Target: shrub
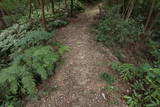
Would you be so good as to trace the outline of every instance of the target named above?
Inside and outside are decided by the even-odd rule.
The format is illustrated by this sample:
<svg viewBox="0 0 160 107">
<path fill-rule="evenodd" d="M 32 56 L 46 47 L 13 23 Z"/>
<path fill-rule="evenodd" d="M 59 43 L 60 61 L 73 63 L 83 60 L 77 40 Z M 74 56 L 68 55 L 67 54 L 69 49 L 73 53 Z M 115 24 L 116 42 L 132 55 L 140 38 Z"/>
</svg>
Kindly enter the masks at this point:
<svg viewBox="0 0 160 107">
<path fill-rule="evenodd" d="M 111 84 L 115 82 L 116 80 L 116 78 L 112 76 L 112 75 L 107 73 L 103 73 L 102 75 L 101 73 L 101 78 L 105 80 L 107 83 Z"/>
<path fill-rule="evenodd" d="M 73 9 L 75 12 L 79 12 L 84 11 L 84 7 L 82 3 L 81 4 L 80 0 L 76 0 L 74 3 L 74 5 Z"/>
<path fill-rule="evenodd" d="M 62 27 L 68 24 L 68 22 L 64 20 L 56 20 L 54 21 L 49 23 L 49 27 L 52 29 L 53 29 L 57 28 Z"/>
<path fill-rule="evenodd" d="M 16 103 L 23 95 L 28 96 L 31 98 L 35 97 L 38 91 L 36 87 L 37 83 L 38 83 L 42 80 L 46 80 L 49 76 L 53 74 L 53 70 L 56 63 L 59 59 L 60 57 L 66 49 L 67 48 L 63 46 L 59 46 L 58 50 L 52 50 L 54 49 L 50 46 L 35 46 L 37 47 L 33 47 L 26 50 L 21 54 L 14 58 L 13 62 L 10 67 L 3 69 L 0 72 L 0 88 L 1 92 L 3 92 L 0 96 L 0 105 L 4 107 L 8 107 L 11 104 L 16 104 Z"/>
<path fill-rule="evenodd" d="M 17 41 L 14 45 L 15 48 L 23 48 L 23 49 L 37 45 L 41 44 L 43 41 L 48 40 L 54 36 L 54 34 L 47 32 L 43 29 L 38 29 L 36 30 L 27 32 L 24 36 Z"/>
<path fill-rule="evenodd" d="M 157 41 L 150 40 L 149 46 L 151 47 L 151 51 L 150 51 L 153 56 L 155 60 L 154 59 L 155 63 L 154 61 L 155 65 L 155 66 L 160 67 L 160 43 L 157 39 Z"/>
<path fill-rule="evenodd" d="M 3 30 L 0 34 L 0 59 L 1 57 L 0 64 L 0 69 L 5 67 L 8 66 L 11 60 L 9 57 L 10 54 L 14 52 L 12 50 L 16 47 L 14 46 L 19 40 L 19 39 L 23 37 L 30 28 L 31 30 L 31 26 L 32 25 L 28 24 L 21 25 L 16 24 L 14 25 L 13 26 L 8 28 L 5 30 Z"/>
<path fill-rule="evenodd" d="M 117 87 L 109 86 L 106 86 L 104 87 L 101 88 L 107 91 L 112 92 L 119 90 L 118 89 Z"/>
<path fill-rule="evenodd" d="M 138 107 L 136 106 L 143 107 L 147 107 L 149 106 L 156 107 L 160 106 L 160 94 L 159 96 L 160 88 L 160 68 L 156 68 L 152 67 L 148 64 L 145 64 L 140 66 L 136 66 L 132 64 L 128 64 L 112 63 L 111 65 L 113 69 L 119 71 L 123 78 L 127 80 L 128 80 L 133 84 L 132 87 L 134 90 L 133 89 L 133 94 L 130 96 L 125 96 L 125 97 L 128 101 L 129 106 L 132 107 Z"/>
<path fill-rule="evenodd" d="M 49 33 L 42 29 L 32 30 L 29 31 L 30 27 L 31 27 L 30 24 L 25 24 L 27 25 L 16 25 L 5 30 L 0 34 L 0 55 L 1 59 L 0 64 L 0 69 L 5 67 L 8 66 L 12 59 L 12 57 L 9 57 L 15 55 L 15 53 L 21 52 L 23 50 L 27 48 L 41 44 L 42 42 L 51 38 L 54 36 L 54 33 Z"/>
<path fill-rule="evenodd" d="M 117 8 L 114 8 L 109 10 L 108 9 L 107 13 L 102 19 L 100 23 L 96 29 L 95 32 L 96 30 L 97 36 L 97 41 L 103 42 L 105 44 L 113 44 L 115 43 L 120 44 L 120 43 L 122 44 L 132 42 L 134 42 L 140 39 L 139 36 L 142 33 L 143 29 L 142 29 L 143 27 L 139 25 L 136 21 L 132 19 L 124 20 L 121 15 L 116 12 L 115 14 L 115 9 Z"/>
</svg>

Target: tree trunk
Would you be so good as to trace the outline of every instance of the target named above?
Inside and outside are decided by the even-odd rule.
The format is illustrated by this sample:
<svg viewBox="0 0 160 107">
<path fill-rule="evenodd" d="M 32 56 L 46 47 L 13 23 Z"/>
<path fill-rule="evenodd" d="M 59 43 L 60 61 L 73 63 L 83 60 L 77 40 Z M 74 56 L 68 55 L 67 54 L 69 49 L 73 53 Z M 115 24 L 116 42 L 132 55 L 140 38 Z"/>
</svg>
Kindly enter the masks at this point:
<svg viewBox="0 0 160 107">
<path fill-rule="evenodd" d="M 0 28 L 6 28 L 7 26 L 7 25 L 4 20 L 3 17 L 5 15 L 2 8 L 1 10 L 0 8 L 0 21 L 1 23 Z"/>
<path fill-rule="evenodd" d="M 54 0 L 51 0 L 52 8 L 52 14 L 54 14 L 55 10 L 54 4 Z"/>
<path fill-rule="evenodd" d="M 32 7 L 31 0 L 29 0 L 29 19 L 31 19 L 32 9 Z"/>
<path fill-rule="evenodd" d="M 160 12 L 158 12 L 155 18 L 150 25 L 150 28 L 149 26 L 148 30 L 152 30 L 152 29 L 156 23 L 157 21 L 158 19 L 159 21 L 160 13 Z"/>
<path fill-rule="evenodd" d="M 42 17 L 42 24 L 45 30 L 47 31 L 46 22 L 45 16 L 45 12 L 44 8 L 45 2 L 44 0 L 41 0 L 41 5 Z"/>
<path fill-rule="evenodd" d="M 127 12 L 126 16 L 126 20 L 130 17 L 132 13 L 134 8 L 135 0 L 132 0 L 130 5 L 129 6 L 128 12 Z"/>
<path fill-rule="evenodd" d="M 123 0 L 122 11 L 122 15 L 124 19 L 125 13 L 125 0 Z"/>
<path fill-rule="evenodd" d="M 67 0 L 64 0 L 65 8 L 67 11 Z"/>
<path fill-rule="evenodd" d="M 0 22 L 1 22 L 0 26 L 0 30 L 6 28 L 7 26 L 5 22 L 2 18 L 0 18 Z"/>
<path fill-rule="evenodd" d="M 72 18 L 73 14 L 74 2 L 75 1 L 71 0 L 70 9 L 71 7 L 70 14 Z"/>
<path fill-rule="evenodd" d="M 61 1 L 59 0 L 58 5 L 60 11 L 61 5 Z"/>
<path fill-rule="evenodd" d="M 145 25 L 144 30 L 146 33 L 149 23 L 150 22 L 153 11 L 155 3 L 155 0 L 152 0 L 152 5 L 150 9 L 149 14 L 147 18 L 146 24 Z"/>
</svg>

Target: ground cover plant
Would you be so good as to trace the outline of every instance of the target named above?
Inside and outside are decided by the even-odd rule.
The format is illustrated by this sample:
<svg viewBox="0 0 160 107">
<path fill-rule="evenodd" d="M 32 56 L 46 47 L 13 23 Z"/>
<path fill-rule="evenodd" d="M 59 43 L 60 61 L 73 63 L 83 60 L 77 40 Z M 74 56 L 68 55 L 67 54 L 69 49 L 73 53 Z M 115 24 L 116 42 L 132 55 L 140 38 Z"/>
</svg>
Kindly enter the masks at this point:
<svg viewBox="0 0 160 107">
<path fill-rule="evenodd" d="M 104 2 L 103 6 L 101 8 L 103 9 L 99 23 L 98 27 L 95 28 L 95 32 L 97 33 L 97 41 L 104 43 L 108 47 L 115 46 L 114 53 L 118 58 L 120 62 L 115 62 L 110 64 L 112 69 L 118 71 L 119 75 L 127 81 L 129 81 L 132 85 L 132 91 L 129 96 L 124 96 L 127 102 L 130 107 L 156 107 L 160 106 L 160 101 L 159 92 L 160 86 L 159 82 L 160 76 L 159 77 L 160 71 L 159 55 L 160 56 L 159 52 L 160 46 L 159 42 L 160 38 L 159 33 L 158 34 L 160 28 L 159 21 L 160 17 L 158 11 L 160 7 L 160 2 L 157 0 L 151 0 L 153 1 L 147 0 L 148 1 L 142 0 L 129 0 L 119 1 L 121 0 L 115 1 L 109 0 Z M 139 54 L 147 55 L 148 59 L 143 59 L 145 57 L 140 57 L 144 60 L 143 63 L 134 63 L 133 58 L 128 61 L 124 58 L 128 58 L 126 54 L 122 56 L 117 49 L 116 52 L 116 46 L 123 48 L 126 47 L 132 47 L 129 45 L 135 45 L 134 51 L 139 51 Z M 140 43 L 144 43 L 142 47 L 148 47 L 143 51 L 138 49 Z M 150 7 L 147 10 L 146 7 Z M 137 56 L 137 54 L 134 55 Z M 137 61 L 138 62 L 138 58 Z"/>
<path fill-rule="evenodd" d="M 1 23 L 0 30 L 1 28 L 0 37 L 0 79 L 2 80 L 0 83 L 0 88 L 1 92 L 3 92 L 0 96 L 0 106 L 5 107 L 14 107 L 23 106 L 23 99 L 33 99 L 38 97 L 39 91 L 37 87 L 42 81 L 47 79 L 54 74 L 54 70 L 58 61 L 63 54 L 68 48 L 54 41 L 53 43 L 48 43 L 48 40 L 54 38 L 56 29 L 64 26 L 68 24 L 67 18 L 71 14 L 77 14 L 75 13 L 83 9 L 82 4 L 77 0 L 71 5 L 70 1 L 65 2 L 63 1 L 54 1 L 51 6 L 49 1 L 34 1 L 30 0 L 29 2 L 25 0 L 23 1 L 15 0 L 13 1 L 5 0 L 0 2 L 0 17 L 1 15 L 0 22 Z M 41 8 L 38 7 L 40 2 Z"/>
</svg>

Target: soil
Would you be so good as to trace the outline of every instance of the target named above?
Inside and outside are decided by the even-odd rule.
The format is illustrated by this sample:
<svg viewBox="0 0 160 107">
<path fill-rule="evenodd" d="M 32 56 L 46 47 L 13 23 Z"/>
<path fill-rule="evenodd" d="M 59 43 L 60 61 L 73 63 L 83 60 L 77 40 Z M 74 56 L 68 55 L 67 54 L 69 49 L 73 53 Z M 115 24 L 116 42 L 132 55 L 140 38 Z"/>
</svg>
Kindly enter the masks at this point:
<svg viewBox="0 0 160 107">
<path fill-rule="evenodd" d="M 40 87 L 44 88 L 50 86 L 55 86 L 55 85 L 59 86 L 58 90 L 54 91 L 49 94 L 42 97 L 39 101 L 35 102 L 28 102 L 25 107 L 127 107 L 126 101 L 122 98 L 125 94 L 129 93 L 128 83 L 123 80 L 118 74 L 109 67 L 108 63 L 119 60 L 112 54 L 110 49 L 104 46 L 100 43 L 96 43 L 96 35 L 92 32 L 92 24 L 95 22 L 94 17 L 99 11 L 98 6 L 94 6 L 96 7 L 89 8 L 84 12 L 78 15 L 77 18 L 72 18 L 71 23 L 67 26 L 63 28 L 59 29 L 59 30 L 56 36 L 56 41 L 57 41 L 65 45 L 70 47 L 70 50 L 63 55 L 62 60 L 63 61 L 55 70 L 56 74 L 48 80 L 43 83 Z M 110 73 L 117 79 L 115 83 L 112 84 L 112 86 L 116 87 L 118 90 L 112 92 L 104 90 L 102 87 L 107 86 L 111 86 L 99 77 L 104 72 Z"/>
</svg>

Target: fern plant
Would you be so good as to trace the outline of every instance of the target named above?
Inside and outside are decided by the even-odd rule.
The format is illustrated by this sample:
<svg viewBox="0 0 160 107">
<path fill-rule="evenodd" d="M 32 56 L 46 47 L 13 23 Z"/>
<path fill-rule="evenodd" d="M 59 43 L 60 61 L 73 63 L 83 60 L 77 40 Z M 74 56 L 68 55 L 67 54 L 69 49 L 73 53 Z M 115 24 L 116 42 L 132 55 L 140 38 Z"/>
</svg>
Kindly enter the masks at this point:
<svg viewBox="0 0 160 107">
<path fill-rule="evenodd" d="M 133 80 L 136 76 L 138 72 L 134 65 L 132 64 L 122 64 L 121 66 L 121 63 L 117 63 L 114 62 L 110 63 L 110 64 L 114 70 L 115 70 L 119 71 L 122 77 L 126 80 Z"/>
<path fill-rule="evenodd" d="M 10 67 L 1 70 L 0 73 L 0 91 L 1 89 L 4 93 L 0 95 L 0 105 L 4 105 L 8 102 L 10 102 L 9 104 L 15 99 L 19 99 L 21 95 L 26 95 L 32 98 L 32 97 L 36 96 L 36 95 L 38 91 L 36 87 L 36 86 L 39 81 L 47 79 L 49 76 L 53 74 L 53 70 L 56 63 L 58 61 L 60 57 L 67 48 L 63 46 L 59 45 L 58 50 L 52 50 L 54 49 L 50 46 L 38 46 L 30 48 L 26 50 L 21 54 L 14 58 L 14 60 Z"/>
<path fill-rule="evenodd" d="M 30 24 L 27 24 L 23 25 L 16 25 L 9 28 L 3 31 L 2 32 L 0 35 L 0 57 L 3 59 L 0 62 L 0 68 L 4 68 L 4 67 L 8 66 L 8 63 L 11 62 L 13 56 L 16 56 L 16 54 L 30 47 L 39 45 L 43 43 L 45 41 L 53 37 L 54 37 L 54 32 L 52 33 L 47 32 L 43 29 L 38 29 L 34 30 L 32 29 L 31 31 L 31 26 Z M 30 28 L 30 31 L 27 30 L 29 30 Z"/>
<path fill-rule="evenodd" d="M 50 22 L 48 26 L 52 29 L 53 29 L 57 28 L 62 27 L 68 24 L 68 22 L 64 20 L 60 20 L 58 19 L 52 22 Z"/>
<path fill-rule="evenodd" d="M 128 102 L 129 107 L 142 107 L 142 101 L 141 103 L 142 97 L 142 95 L 138 93 L 137 93 L 134 91 L 132 95 L 133 96 L 124 96 L 125 99 L 127 99 L 127 104 Z"/>
<path fill-rule="evenodd" d="M 16 48 L 24 48 L 22 49 L 27 48 L 33 46 L 38 45 L 43 41 L 50 39 L 52 37 L 54 37 L 54 34 L 47 32 L 43 29 L 39 29 L 32 31 L 28 32 L 20 39 L 14 44 Z"/>
<path fill-rule="evenodd" d="M 107 83 L 111 84 L 115 82 L 116 80 L 116 78 L 110 74 L 106 73 L 102 73 L 101 76 L 101 78 L 105 80 Z"/>
<path fill-rule="evenodd" d="M 129 107 L 151 107 L 156 107 L 160 106 L 160 94 L 159 96 L 160 90 L 160 68 L 156 68 L 149 65 L 150 64 L 145 64 L 138 66 L 136 66 L 132 64 L 125 64 L 115 63 L 111 63 L 111 67 L 115 70 L 119 71 L 122 76 L 124 79 L 129 81 L 133 84 L 132 87 L 134 90 L 133 94 L 130 96 L 126 96 L 124 97 L 128 100 L 128 104 L 131 106 Z"/>
<path fill-rule="evenodd" d="M 160 67 L 160 43 L 158 39 L 157 40 L 157 41 L 150 40 L 149 45 L 151 47 L 151 51 L 150 52 L 155 59 L 154 64 L 155 62 L 155 66 Z"/>
</svg>

